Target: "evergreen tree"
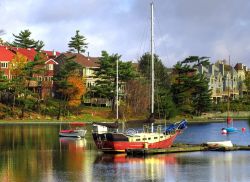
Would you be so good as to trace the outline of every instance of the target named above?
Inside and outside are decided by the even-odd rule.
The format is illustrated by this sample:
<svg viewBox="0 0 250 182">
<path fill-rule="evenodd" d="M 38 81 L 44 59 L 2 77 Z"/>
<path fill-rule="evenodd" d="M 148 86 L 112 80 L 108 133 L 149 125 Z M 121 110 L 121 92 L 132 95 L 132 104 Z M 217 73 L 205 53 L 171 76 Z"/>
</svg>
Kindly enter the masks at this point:
<svg viewBox="0 0 250 182">
<path fill-rule="evenodd" d="M 31 33 L 28 29 L 23 31 L 22 31 L 17 35 L 13 34 L 13 35 L 15 38 L 15 39 L 11 45 L 15 47 L 26 48 L 34 48 L 38 50 L 41 50 L 44 45 L 43 41 L 35 41 L 35 40 L 30 38 L 31 34 Z"/>
<path fill-rule="evenodd" d="M 79 53 L 85 53 L 85 51 L 87 47 L 88 43 L 86 43 L 86 38 L 78 33 L 81 31 L 77 30 L 76 31 L 76 35 L 73 37 L 71 37 L 71 40 L 68 44 L 69 49 L 70 47 L 70 51 Z"/>
<path fill-rule="evenodd" d="M 112 105 L 114 110 L 115 99 L 116 93 L 116 63 L 121 57 L 120 55 L 116 54 L 109 55 L 106 51 L 102 51 L 102 56 L 100 59 L 100 67 L 98 71 L 96 72 L 96 76 L 98 79 L 95 86 L 93 87 L 92 92 L 94 92 L 97 97 L 104 98 L 102 97 L 112 100 Z M 132 66 L 132 62 L 125 62 L 119 61 L 119 84 L 121 87 L 121 83 L 124 83 L 131 79 L 135 77 L 135 72 Z"/>
<path fill-rule="evenodd" d="M 198 67 L 199 65 L 208 66 L 210 64 L 209 61 L 209 57 L 202 57 L 194 56 L 190 56 L 184 60 L 180 63 L 185 64 L 191 63 L 191 64 L 193 63 L 194 64 L 193 67 Z"/>
<path fill-rule="evenodd" d="M 175 65 L 173 73 L 173 78 L 172 90 L 174 101 L 180 112 L 187 114 L 194 114 L 199 115 L 203 112 L 210 110 L 211 106 L 211 92 L 208 88 L 208 81 L 204 75 L 196 73 L 196 66 L 202 63 L 198 63 L 192 62 L 194 63 L 192 67 L 190 67 L 185 61 L 183 62 L 179 62 Z"/>
<path fill-rule="evenodd" d="M 247 99 L 246 97 L 247 103 L 250 103 L 250 71 L 246 71 L 246 75 L 244 83 L 246 86 L 246 91 L 247 91 L 246 95 Z"/>
<path fill-rule="evenodd" d="M 169 76 L 167 72 L 167 69 L 163 64 L 161 60 L 158 55 L 154 55 L 154 61 L 155 81 L 155 110 L 155 116 L 157 116 L 160 118 L 169 118 L 174 116 L 176 112 L 175 106 L 171 97 L 170 90 L 170 81 Z M 139 71 L 143 77 L 144 77 L 149 80 L 148 81 L 150 84 L 151 76 L 151 55 L 150 53 L 146 53 L 139 59 L 138 63 Z"/>
<path fill-rule="evenodd" d="M 193 81 L 194 85 L 194 91 L 192 94 L 194 110 L 195 111 L 194 114 L 197 115 L 201 115 L 202 113 L 210 110 L 212 106 L 211 95 L 211 90 L 209 90 L 208 81 L 206 77 L 202 74 L 196 74 L 198 75 L 194 75 Z"/>
<path fill-rule="evenodd" d="M 163 64 L 161 60 L 158 55 L 154 55 L 154 62 L 155 80 L 155 85 L 159 86 L 160 85 L 166 87 L 170 87 L 170 81 L 169 77 L 167 73 L 167 69 Z M 138 61 L 138 65 L 139 71 L 141 74 L 142 75 L 149 80 L 150 80 L 151 76 L 151 54 L 149 53 L 145 53 Z"/>
</svg>

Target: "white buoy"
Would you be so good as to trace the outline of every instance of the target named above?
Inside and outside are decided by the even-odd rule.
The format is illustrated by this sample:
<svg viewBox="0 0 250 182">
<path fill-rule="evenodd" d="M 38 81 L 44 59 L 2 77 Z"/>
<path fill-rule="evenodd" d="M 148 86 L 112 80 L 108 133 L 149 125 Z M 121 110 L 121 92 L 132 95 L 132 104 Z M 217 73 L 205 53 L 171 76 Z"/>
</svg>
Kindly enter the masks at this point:
<svg viewBox="0 0 250 182">
<path fill-rule="evenodd" d="M 221 132 L 223 134 L 227 134 L 227 130 L 226 129 L 222 129 Z"/>
</svg>

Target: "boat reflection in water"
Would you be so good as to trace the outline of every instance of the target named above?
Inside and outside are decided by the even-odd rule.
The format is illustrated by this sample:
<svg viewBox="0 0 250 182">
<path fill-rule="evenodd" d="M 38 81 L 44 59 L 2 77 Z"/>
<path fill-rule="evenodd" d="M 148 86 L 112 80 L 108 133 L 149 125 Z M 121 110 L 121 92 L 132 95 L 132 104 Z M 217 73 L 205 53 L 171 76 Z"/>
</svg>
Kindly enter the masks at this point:
<svg viewBox="0 0 250 182">
<path fill-rule="evenodd" d="M 85 138 L 81 138 L 67 137 L 60 137 L 59 140 L 61 145 L 68 146 L 69 148 L 73 147 L 74 148 L 80 148 L 84 149 L 86 146 L 87 142 Z"/>
<path fill-rule="evenodd" d="M 155 181 L 159 181 L 167 179 L 173 179 L 175 166 L 177 166 L 177 160 L 175 154 L 159 155 L 150 156 L 144 157 L 131 157 L 124 154 L 105 154 L 97 155 L 96 159 L 94 163 L 94 168 L 93 173 L 99 173 L 91 175 L 95 177 L 94 181 L 108 181 L 111 175 L 113 179 L 112 181 L 145 181 L 149 180 Z M 106 172 L 108 167 L 109 175 L 103 171 L 101 178 L 100 179 L 100 175 L 105 168 Z M 168 178 L 165 177 L 168 176 Z"/>
</svg>

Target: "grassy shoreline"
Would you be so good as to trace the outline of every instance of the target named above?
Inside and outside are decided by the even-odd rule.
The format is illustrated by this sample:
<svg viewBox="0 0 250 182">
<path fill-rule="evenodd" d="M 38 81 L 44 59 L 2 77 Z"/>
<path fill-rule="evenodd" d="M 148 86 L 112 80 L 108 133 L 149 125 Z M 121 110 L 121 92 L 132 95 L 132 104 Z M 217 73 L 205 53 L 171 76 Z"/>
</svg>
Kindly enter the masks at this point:
<svg viewBox="0 0 250 182">
<path fill-rule="evenodd" d="M 0 119 L 0 124 L 8 123 L 11 124 L 27 123 L 32 124 L 41 124 L 46 123 L 51 124 L 56 123 L 66 123 L 75 121 L 80 122 L 92 123 L 93 122 L 114 122 L 115 115 L 110 108 L 96 107 L 85 107 L 80 108 L 78 115 L 70 115 L 66 117 L 62 117 L 58 121 L 55 114 L 50 116 L 48 115 L 42 115 L 35 112 L 29 111 L 25 112 L 24 118 L 20 119 L 17 114 L 13 116 L 5 117 L 4 119 Z M 185 119 L 190 123 L 199 123 L 220 122 L 224 122 L 226 119 L 228 113 L 226 112 L 223 113 L 219 112 L 207 112 L 209 113 L 204 113 L 200 116 L 180 115 L 173 118 L 169 120 L 156 120 L 156 123 L 174 123 L 179 121 Z M 234 120 L 243 119 L 250 119 L 250 111 L 240 111 L 238 112 L 230 112 L 229 114 Z M 121 120 L 119 121 L 137 122 L 141 122 L 145 120 L 148 116 L 140 116 L 136 115 L 136 117 L 128 118 L 125 120 Z"/>
</svg>

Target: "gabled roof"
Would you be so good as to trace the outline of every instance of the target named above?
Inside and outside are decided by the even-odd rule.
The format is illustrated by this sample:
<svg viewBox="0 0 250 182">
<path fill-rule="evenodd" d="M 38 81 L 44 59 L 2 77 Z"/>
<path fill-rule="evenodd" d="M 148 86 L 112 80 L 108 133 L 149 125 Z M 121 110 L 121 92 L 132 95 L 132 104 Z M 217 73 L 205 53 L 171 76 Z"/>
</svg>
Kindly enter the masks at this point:
<svg viewBox="0 0 250 182">
<path fill-rule="evenodd" d="M 87 57 L 81 54 L 75 53 L 63 53 L 60 55 L 63 55 L 68 58 L 72 57 L 75 61 L 76 62 L 84 67 L 91 68 L 99 68 L 100 66 L 98 62 L 99 62 L 99 59 L 95 57 Z"/>
<path fill-rule="evenodd" d="M 14 58 L 15 54 L 9 50 L 7 50 L 9 49 L 5 47 L 7 46 L 0 46 L 0 61 L 10 61 Z"/>
<path fill-rule="evenodd" d="M 57 64 L 55 65 L 59 64 L 53 59 L 50 59 L 46 61 L 45 64 L 50 63 Z"/>
</svg>

